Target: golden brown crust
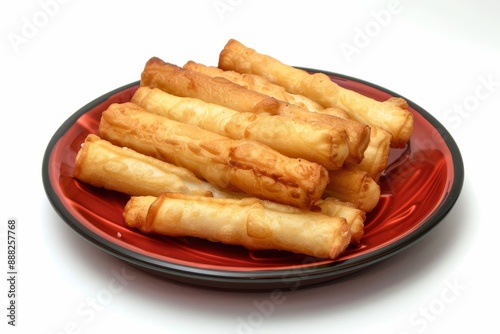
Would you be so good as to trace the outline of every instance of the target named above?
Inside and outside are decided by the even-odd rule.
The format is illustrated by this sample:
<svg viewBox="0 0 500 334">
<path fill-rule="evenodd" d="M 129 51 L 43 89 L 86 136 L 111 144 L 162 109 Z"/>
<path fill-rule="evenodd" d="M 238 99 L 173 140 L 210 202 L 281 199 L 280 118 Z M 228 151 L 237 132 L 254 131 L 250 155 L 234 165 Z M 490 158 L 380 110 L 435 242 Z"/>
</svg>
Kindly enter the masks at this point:
<svg viewBox="0 0 500 334">
<path fill-rule="evenodd" d="M 330 181 L 325 190 L 324 197 L 333 197 L 345 202 L 353 203 L 357 208 L 366 212 L 370 212 L 377 205 L 380 198 L 380 186 L 372 179 L 368 173 L 352 167 L 347 166 L 341 169 L 333 171 L 329 171 Z"/>
<path fill-rule="evenodd" d="M 369 139 L 370 127 L 364 125 L 349 119 L 348 113 L 341 109 L 333 107 L 326 109 L 314 101 L 303 96 L 289 93 L 281 86 L 275 85 L 268 81 L 263 77 L 251 74 L 244 74 L 233 71 L 225 71 L 219 68 L 188 61 L 184 66 L 185 69 L 196 71 L 214 77 L 222 77 L 231 81 L 244 87 L 303 108 L 312 112 L 334 116 L 336 118 L 324 117 L 322 121 L 337 129 L 341 129 L 345 130 L 349 147 L 350 155 L 347 159 L 349 163 L 356 164 L 360 162 L 364 157 L 364 152 L 369 144 Z M 306 114 L 293 107 L 288 113 L 289 117 L 311 122 L 310 113 Z M 281 114 L 285 115 L 286 106 L 283 106 Z M 315 124 L 321 120 L 318 115 Z M 340 121 L 337 117 L 341 117 Z"/>
<path fill-rule="evenodd" d="M 199 99 L 175 96 L 167 93 L 157 88 L 140 87 L 133 96 L 131 102 L 138 104 L 148 111 L 171 119 L 180 122 L 194 125 L 209 131 L 234 139 L 247 139 L 254 140 L 266 145 L 287 156 L 294 158 L 302 158 L 319 164 L 328 169 L 337 169 L 342 167 L 349 153 L 345 131 L 336 129 L 316 123 L 310 123 L 278 115 L 259 115 L 251 113 L 235 111 L 226 107 L 203 101 Z"/>
<path fill-rule="evenodd" d="M 233 71 L 226 71 L 214 66 L 208 66 L 192 61 L 188 61 L 183 67 L 183 68 L 205 74 L 211 77 L 222 77 L 246 88 L 272 97 L 278 100 L 287 102 L 296 105 L 309 111 L 316 111 L 323 108 L 320 104 L 304 96 L 287 92 L 284 87 L 272 83 L 263 77 L 252 74 L 246 74 Z"/>
<path fill-rule="evenodd" d="M 353 119 L 361 123 L 379 127 L 392 134 L 391 147 L 400 148 L 405 146 L 413 131 L 413 115 L 407 110 L 400 107 L 404 105 L 401 101 L 392 100 L 380 102 L 351 90 L 343 88 L 331 80 L 326 74 L 320 73 L 310 74 L 303 70 L 285 64 L 270 56 L 258 53 L 254 50 L 231 38 L 220 54 L 218 67 L 225 70 L 231 70 L 243 73 L 251 73 L 263 76 L 272 82 L 286 88 L 289 92 L 305 96 L 319 103 L 324 107 L 337 107 L 347 111 Z"/>
<path fill-rule="evenodd" d="M 148 211 L 150 207 L 157 198 L 156 196 L 131 196 L 131 197 L 124 207 L 123 215 L 126 225 L 130 227 L 138 229 L 145 233 L 151 233 L 151 228 L 147 222 L 147 217 Z"/>
<path fill-rule="evenodd" d="M 358 164 L 366 158 L 366 151 L 370 145 L 372 127 L 362 124 L 347 117 L 343 116 L 344 111 L 337 108 L 327 108 L 318 111 L 317 113 L 331 116 L 331 123 L 337 123 L 337 126 L 345 129 L 348 137 L 348 143 L 350 155 L 346 160 L 347 163 L 354 164 Z"/>
<path fill-rule="evenodd" d="M 367 172 L 377 183 L 381 174 L 386 168 L 390 152 L 391 134 L 384 130 L 375 126 L 371 126 L 369 142 L 364 152 L 364 157 L 362 161 L 355 161 L 347 160 L 346 163 L 358 169 Z M 348 114 L 344 111 L 338 108 L 327 108 L 320 111 L 320 112 L 347 119 L 350 119 Z M 401 103 L 397 100 L 394 100 L 394 103 Z"/>
<path fill-rule="evenodd" d="M 206 196 L 212 196 L 212 192 L 204 188 L 203 182 L 188 170 L 139 153 L 129 148 L 116 146 L 94 134 L 89 134 L 86 138 L 75 159 L 74 177 L 93 186 L 100 187 L 130 195 L 151 195 L 156 196 L 164 192 L 170 192 L 195 193 Z"/>
<path fill-rule="evenodd" d="M 321 258 L 335 259 L 345 250 L 351 241 L 350 229 L 345 219 L 338 217 L 332 217 L 318 213 L 305 210 L 291 209 L 254 198 L 248 198 L 239 200 L 201 197 L 180 194 L 164 193 L 151 204 L 149 199 L 145 200 L 131 199 L 135 202 L 126 207 L 133 212 L 125 214 L 127 224 L 144 232 L 172 236 L 190 236 L 233 245 L 240 245 L 253 250 L 264 250 L 275 249 L 293 252 Z"/>
<path fill-rule="evenodd" d="M 320 212 L 329 216 L 336 217 L 341 217 L 345 218 L 347 223 L 350 227 L 351 239 L 350 244 L 359 244 L 364 233 L 364 225 L 366 218 L 366 213 L 362 210 L 355 207 L 355 205 L 349 202 L 344 202 L 334 198 L 329 197 L 319 201 L 315 204 L 322 210 Z"/>
<path fill-rule="evenodd" d="M 254 196 L 300 207 L 309 208 L 321 197 L 328 181 L 328 172 L 324 167 L 306 160 L 289 158 L 262 144 L 247 140 L 234 140 L 187 124 L 181 123 L 147 112 L 141 107 L 129 102 L 121 104 L 113 104 L 102 114 L 99 131 L 103 138 L 117 145 L 129 147 L 139 152 L 191 170 L 196 176 L 225 189 L 242 191 Z"/>
<path fill-rule="evenodd" d="M 375 208 L 380 199 L 380 186 L 376 183 L 387 164 L 390 147 L 403 147 L 413 131 L 413 122 L 407 101 L 396 97 L 380 102 L 341 87 L 324 74 L 310 74 L 282 63 L 271 57 L 258 53 L 231 39 L 222 52 L 219 61 L 220 68 L 189 62 L 182 68 L 154 57 L 147 62 L 141 75 L 141 85 L 129 103 L 112 104 L 102 115 L 98 132 L 103 138 L 90 134 L 75 158 L 74 176 L 84 182 L 131 195 L 122 214 L 127 225 L 146 233 L 205 238 L 211 241 L 243 246 L 249 249 L 278 249 L 321 258 L 337 259 L 349 245 L 358 245 L 363 235 L 366 214 Z M 378 109 L 383 115 L 371 115 Z"/>
<path fill-rule="evenodd" d="M 358 164 L 352 166 L 355 168 L 368 173 L 374 181 L 378 182 L 383 171 L 386 169 L 390 152 L 391 134 L 381 128 L 375 127 L 371 127 L 370 143 L 365 151 L 365 158 Z"/>
<path fill-rule="evenodd" d="M 370 130 L 369 126 L 355 122 L 346 120 L 326 114 L 311 112 L 298 106 L 249 89 L 221 77 L 211 77 L 202 73 L 185 69 L 165 62 L 157 57 L 153 57 L 146 64 L 141 76 L 141 85 L 153 88 L 158 88 L 172 95 L 197 98 L 207 102 L 224 106 L 233 110 L 258 114 L 279 115 L 293 118 L 301 121 L 322 124 L 330 126 L 338 131 L 343 131 L 347 133 L 349 148 L 349 158 L 352 163 L 357 163 L 363 159 L 363 153 L 369 142 Z"/>
<path fill-rule="evenodd" d="M 189 97 L 198 98 L 204 101 L 221 105 L 234 110 L 275 115 L 279 113 L 280 104 L 278 100 L 249 90 L 226 79 L 219 77 L 212 78 L 201 73 L 184 69 L 176 65 L 168 63 L 157 57 L 154 57 L 147 61 L 141 76 L 141 85 L 153 88 L 158 88 L 170 94 L 183 97 Z"/>
</svg>

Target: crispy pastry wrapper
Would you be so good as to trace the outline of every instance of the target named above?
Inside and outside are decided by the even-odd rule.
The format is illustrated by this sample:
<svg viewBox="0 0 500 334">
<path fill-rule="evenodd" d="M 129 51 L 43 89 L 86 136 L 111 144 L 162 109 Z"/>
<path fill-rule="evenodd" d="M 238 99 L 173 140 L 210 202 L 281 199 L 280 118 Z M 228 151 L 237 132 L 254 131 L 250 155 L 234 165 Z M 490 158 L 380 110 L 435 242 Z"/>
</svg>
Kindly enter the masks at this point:
<svg viewBox="0 0 500 334">
<path fill-rule="evenodd" d="M 235 40 L 230 39 L 220 54 L 218 67 L 225 70 L 231 70 L 243 73 L 250 73 L 260 75 L 272 82 L 284 87 L 289 92 L 303 95 L 319 103 L 324 107 L 337 107 L 347 111 L 353 119 L 361 123 L 379 127 L 391 133 L 391 147 L 398 148 L 404 147 L 408 141 L 413 131 L 413 115 L 408 110 L 401 108 L 403 104 L 399 101 L 392 100 L 381 102 L 351 90 L 343 88 L 331 80 L 326 74 L 320 73 L 310 74 L 304 70 L 290 66 L 270 56 L 259 53 Z"/>
<path fill-rule="evenodd" d="M 183 67 L 183 68 L 205 74 L 211 77 L 222 77 L 227 79 L 248 89 L 276 98 L 276 99 L 290 103 L 311 111 L 316 111 L 324 108 L 317 102 L 302 95 L 288 93 L 284 87 L 274 84 L 263 77 L 258 75 L 241 73 L 234 71 L 226 71 L 214 66 L 209 66 L 189 60 Z"/>
<path fill-rule="evenodd" d="M 374 181 L 378 182 L 383 171 L 386 169 L 390 153 L 391 134 L 386 131 L 377 127 L 371 127 L 370 143 L 365 151 L 365 158 L 358 164 L 351 164 L 352 167 L 368 173 Z"/>
<path fill-rule="evenodd" d="M 358 164 L 364 157 L 364 151 L 367 148 L 370 128 L 358 122 L 350 121 L 347 113 L 339 108 L 329 108 L 326 110 L 319 104 L 312 100 L 302 95 L 294 94 L 289 93 L 281 86 L 272 83 L 261 76 L 250 74 L 245 74 L 233 71 L 225 71 L 219 68 L 188 61 L 184 66 L 185 69 L 199 72 L 214 77 L 223 77 L 250 90 L 258 92 L 289 103 L 310 112 L 317 112 L 338 117 L 341 112 L 346 116 L 341 119 L 325 117 L 313 115 L 314 123 L 323 122 L 335 128 L 346 130 L 348 147 L 350 154 L 347 158 L 348 163 Z M 305 121 L 312 122 L 310 113 L 308 114 L 296 108 L 292 108 L 292 110 L 282 111 L 281 115 L 287 115 L 293 118 L 297 118 Z M 282 109 L 288 109 L 284 105 Z"/>
<path fill-rule="evenodd" d="M 328 169 L 337 169 L 342 167 L 349 153 L 345 131 L 315 123 L 310 123 L 277 115 L 257 115 L 252 113 L 240 112 L 195 98 L 180 97 L 169 94 L 157 88 L 140 87 L 133 96 L 131 102 L 138 104 L 148 111 L 176 121 L 197 126 L 206 130 L 234 139 L 247 139 L 254 140 L 266 145 L 287 156 L 294 158 L 302 158 L 319 164 Z"/>
<path fill-rule="evenodd" d="M 100 122 L 99 131 L 102 138 L 120 146 L 129 147 L 140 153 L 189 169 L 198 177 L 229 191 L 241 191 L 253 196 L 303 208 L 309 208 L 320 199 L 329 180 L 327 170 L 320 165 L 303 159 L 294 159 L 283 155 L 265 145 L 249 140 L 234 140 L 199 128 L 195 126 L 178 122 L 149 112 L 134 103 L 128 102 L 120 104 L 113 104 L 103 112 Z"/>
<path fill-rule="evenodd" d="M 205 196 L 232 197 L 242 196 L 236 193 L 228 192 L 197 177 L 189 170 L 137 152 L 130 148 L 114 145 L 108 141 L 101 138 L 94 134 L 88 134 L 75 159 L 74 177 L 81 181 L 97 187 L 101 187 L 134 196 L 157 196 L 164 192 L 175 192 Z"/>
<path fill-rule="evenodd" d="M 354 167 L 346 166 L 344 168 L 333 171 L 329 171 L 330 181 L 326 187 L 324 193 L 324 198 L 331 197 L 338 199 L 344 202 L 350 202 L 357 208 L 366 212 L 373 210 L 378 203 L 381 195 L 380 187 L 376 181 L 367 173 Z"/>
<path fill-rule="evenodd" d="M 368 145 L 364 151 L 364 157 L 362 161 L 354 162 L 347 160 L 347 164 L 366 172 L 376 181 L 378 182 L 380 176 L 387 166 L 388 159 L 390 154 L 391 134 L 384 130 L 375 126 L 371 126 L 370 137 Z M 338 108 L 327 108 L 319 111 L 319 112 L 346 119 L 351 118 L 346 112 Z M 391 100 L 395 103 L 400 100 Z"/>
<path fill-rule="evenodd" d="M 141 85 L 153 88 L 158 88 L 170 94 L 183 97 L 191 97 L 200 99 L 204 101 L 221 105 L 234 110 L 256 113 L 258 114 L 263 113 L 273 115 L 279 114 L 280 104 L 278 100 L 254 91 L 249 90 L 224 78 L 218 77 L 211 77 L 195 71 L 186 70 L 174 64 L 168 63 L 157 57 L 152 57 L 146 63 L 141 75 Z"/>
<path fill-rule="evenodd" d="M 350 227 L 351 239 L 350 243 L 355 245 L 360 243 L 362 237 L 364 233 L 364 224 L 366 220 L 366 213 L 362 210 L 358 209 L 355 205 L 349 202 L 344 202 L 334 198 L 330 197 L 324 199 L 317 202 L 316 204 L 321 210 L 320 212 L 329 216 L 336 217 L 340 217 L 345 218 L 347 223 Z"/>
<path fill-rule="evenodd" d="M 211 103 L 221 105 L 236 111 L 261 114 L 287 116 L 302 121 L 327 125 L 347 132 L 349 152 L 349 161 L 354 163 L 359 162 L 363 159 L 363 152 L 367 148 L 370 138 L 370 126 L 332 116 L 327 114 L 311 112 L 298 106 L 255 91 L 242 86 L 222 77 L 211 77 L 203 73 L 182 68 L 164 61 L 156 56 L 147 61 L 141 76 L 141 85 L 160 89 L 175 96 L 196 98 Z"/>
<path fill-rule="evenodd" d="M 319 213 L 251 198 L 236 200 L 196 196 L 174 193 L 165 193 L 155 199 L 150 197 L 132 197 L 125 207 L 124 214 L 125 222 L 129 227 L 136 228 L 145 233 L 164 235 L 175 237 L 187 236 L 202 238 L 210 241 L 243 246 L 251 250 L 282 250 L 320 258 L 334 259 L 344 252 L 351 240 L 350 229 L 345 219 L 340 217 L 332 217 Z"/>
</svg>

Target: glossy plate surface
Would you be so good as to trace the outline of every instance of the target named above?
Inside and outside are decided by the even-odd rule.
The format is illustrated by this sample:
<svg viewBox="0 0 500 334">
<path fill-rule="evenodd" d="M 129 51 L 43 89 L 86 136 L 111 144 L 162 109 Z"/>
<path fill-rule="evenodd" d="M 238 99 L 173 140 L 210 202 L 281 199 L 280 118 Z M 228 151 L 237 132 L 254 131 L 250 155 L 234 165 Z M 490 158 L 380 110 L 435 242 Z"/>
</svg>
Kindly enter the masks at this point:
<svg viewBox="0 0 500 334">
<path fill-rule="evenodd" d="M 382 195 L 378 206 L 368 214 L 361 246 L 349 248 L 341 257 L 333 261 L 313 258 L 279 251 L 249 251 L 241 247 L 221 244 L 193 238 L 175 238 L 144 235 L 125 226 L 122 214 L 128 196 L 83 184 L 72 177 L 75 156 L 88 133 L 97 133 L 101 113 L 113 102 L 128 102 L 139 85 L 137 81 L 101 96 L 74 113 L 56 132 L 47 146 L 43 162 L 42 173 L 45 190 L 52 205 L 65 222 L 81 236 L 103 250 L 133 265 L 168 278 L 199 285 L 227 289 L 265 289 L 298 287 L 328 281 L 351 274 L 388 257 L 416 243 L 441 221 L 452 208 L 461 192 L 464 176 L 463 163 L 459 149 L 447 130 L 425 110 L 407 99 L 414 117 L 414 132 L 409 144 L 405 149 L 395 150 L 391 153 L 389 166 L 380 179 Z M 324 72 L 340 85 L 381 101 L 398 94 L 368 82 L 335 73 Z M 318 70 L 306 69 L 313 72 Z"/>
</svg>

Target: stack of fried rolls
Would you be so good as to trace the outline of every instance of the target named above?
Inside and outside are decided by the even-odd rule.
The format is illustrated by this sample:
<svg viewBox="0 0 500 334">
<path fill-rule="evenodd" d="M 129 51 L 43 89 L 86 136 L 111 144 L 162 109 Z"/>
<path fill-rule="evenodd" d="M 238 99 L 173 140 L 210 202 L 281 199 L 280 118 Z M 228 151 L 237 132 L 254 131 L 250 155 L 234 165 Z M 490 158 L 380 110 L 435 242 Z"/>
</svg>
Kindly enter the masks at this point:
<svg viewBox="0 0 500 334">
<path fill-rule="evenodd" d="M 250 73 L 259 75 L 274 83 L 284 87 L 289 92 L 302 95 L 314 100 L 324 107 L 335 107 L 345 110 L 354 119 L 361 123 L 379 127 L 391 133 L 391 147 L 400 148 L 405 146 L 413 131 L 413 115 L 408 111 L 406 102 L 399 98 L 394 98 L 380 102 L 348 89 L 343 88 L 334 82 L 326 75 L 322 73 L 310 74 L 304 70 L 298 69 L 284 63 L 268 55 L 262 54 L 244 45 L 236 40 L 230 39 L 220 54 L 218 66 L 224 70 L 231 70 L 243 73 Z"/>
<path fill-rule="evenodd" d="M 168 63 L 157 57 L 148 60 L 141 75 L 141 84 L 129 102 L 111 104 L 102 114 L 97 133 L 88 135 L 75 159 L 74 177 L 85 183 L 129 195 L 130 199 L 124 208 L 123 217 L 126 225 L 143 233 L 195 237 L 256 250 L 272 249 L 302 254 L 322 259 L 337 259 L 349 246 L 355 247 L 361 243 L 367 214 L 377 206 L 380 196 L 379 178 L 386 167 L 390 149 L 405 146 L 412 132 L 412 117 L 403 99 L 395 98 L 380 102 L 340 87 L 323 74 L 309 74 L 247 47 L 235 40 L 230 40 L 220 54 L 218 66 L 207 66 L 190 60 L 182 67 Z"/>
<path fill-rule="evenodd" d="M 285 156 L 258 142 L 250 140 L 235 140 L 188 124 L 175 121 L 144 110 L 141 106 L 128 102 L 129 103 L 113 104 L 103 112 L 99 127 L 99 132 L 102 138 L 121 146 L 126 147 L 169 163 L 189 169 L 198 177 L 220 187 L 233 191 L 240 191 L 254 196 L 304 208 L 309 208 L 320 199 L 329 180 L 328 171 L 320 165 L 303 159 L 296 159 Z"/>
</svg>

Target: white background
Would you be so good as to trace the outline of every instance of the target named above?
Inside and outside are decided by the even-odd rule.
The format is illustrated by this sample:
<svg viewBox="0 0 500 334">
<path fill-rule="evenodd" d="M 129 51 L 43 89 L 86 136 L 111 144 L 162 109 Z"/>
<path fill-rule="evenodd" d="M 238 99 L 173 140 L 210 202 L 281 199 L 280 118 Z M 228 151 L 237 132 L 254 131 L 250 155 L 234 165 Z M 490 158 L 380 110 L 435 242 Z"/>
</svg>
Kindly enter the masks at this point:
<svg viewBox="0 0 500 334">
<path fill-rule="evenodd" d="M 26 0 L 3 2 L 0 7 L 1 79 L 1 148 L 0 261 L 6 264 L 6 221 L 12 217 L 18 219 L 18 303 L 16 328 L 7 325 L 7 281 L 0 284 L 0 332 L 17 333 L 105 333 L 122 331 L 148 333 L 423 333 L 484 332 L 498 328 L 499 275 L 497 271 L 499 244 L 497 152 L 500 93 L 500 43 L 499 2 L 491 0 L 473 1 L 418 0 L 380 1 L 255 1 L 233 0 L 166 1 L 98 1 Z M 269 305 L 270 292 L 234 293 L 189 286 L 148 275 L 97 249 L 72 231 L 58 216 L 46 198 L 41 179 L 41 166 L 44 150 L 54 132 L 73 113 L 92 99 L 138 78 L 146 60 L 155 55 L 179 66 L 190 60 L 216 66 L 219 52 L 230 37 L 292 65 L 323 69 L 357 77 L 393 90 L 429 111 L 452 133 L 464 157 L 466 178 L 461 195 L 451 213 L 428 236 L 408 250 L 348 278 L 320 286 L 289 292 L 264 313 L 258 305 Z M 114 273 L 124 271 L 129 276 L 122 288 L 111 290 Z M 92 299 L 99 304 L 91 308 Z"/>
</svg>

